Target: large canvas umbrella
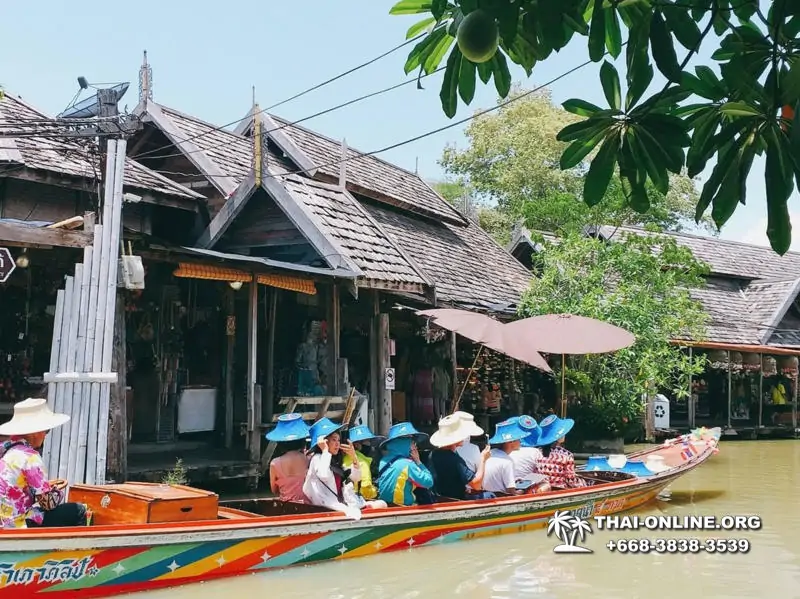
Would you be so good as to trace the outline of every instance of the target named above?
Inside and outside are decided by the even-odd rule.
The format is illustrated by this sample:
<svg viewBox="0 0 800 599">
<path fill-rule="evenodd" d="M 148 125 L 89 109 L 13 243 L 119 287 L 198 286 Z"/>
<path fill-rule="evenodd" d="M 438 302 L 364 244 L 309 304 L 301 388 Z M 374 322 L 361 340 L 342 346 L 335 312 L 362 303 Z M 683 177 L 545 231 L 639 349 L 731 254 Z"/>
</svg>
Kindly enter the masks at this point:
<svg viewBox="0 0 800 599">
<path fill-rule="evenodd" d="M 609 353 L 634 345 L 636 337 L 624 329 L 596 319 L 568 314 L 550 314 L 520 320 L 503 325 L 503 339 L 523 339 L 539 352 L 562 355 L 562 417 L 566 417 L 565 384 L 565 358 L 567 354 L 578 355 Z"/>
<path fill-rule="evenodd" d="M 524 342 L 524 339 L 505 335 L 503 324 L 483 314 L 457 309 L 433 309 L 416 312 L 417 314 L 431 319 L 435 325 L 460 335 L 480 345 L 478 352 L 470 369 L 470 377 L 474 370 L 484 346 L 504 354 L 512 358 L 551 374 L 552 370 L 540 353 Z M 457 411 L 460 400 L 466 387 L 466 383 L 453 406 L 453 411 Z"/>
</svg>

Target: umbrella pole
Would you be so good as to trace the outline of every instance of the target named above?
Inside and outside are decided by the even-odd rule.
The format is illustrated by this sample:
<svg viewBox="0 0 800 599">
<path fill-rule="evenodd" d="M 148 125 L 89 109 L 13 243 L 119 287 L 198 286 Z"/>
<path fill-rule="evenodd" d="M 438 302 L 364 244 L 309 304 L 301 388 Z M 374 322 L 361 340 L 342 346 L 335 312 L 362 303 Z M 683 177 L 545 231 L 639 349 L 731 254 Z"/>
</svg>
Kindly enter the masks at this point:
<svg viewBox="0 0 800 599">
<path fill-rule="evenodd" d="M 469 373 L 454 404 L 451 414 L 457 412 L 460 404 L 460 401 L 466 388 L 469 383 L 471 376 L 475 369 L 475 367 L 484 347 L 485 346 L 481 345 L 470 368 Z"/>
<path fill-rule="evenodd" d="M 561 381 L 562 400 L 561 411 L 561 418 L 566 418 L 566 410 L 565 385 L 565 372 L 566 368 L 565 363 L 565 354 L 562 354 Z"/>
</svg>

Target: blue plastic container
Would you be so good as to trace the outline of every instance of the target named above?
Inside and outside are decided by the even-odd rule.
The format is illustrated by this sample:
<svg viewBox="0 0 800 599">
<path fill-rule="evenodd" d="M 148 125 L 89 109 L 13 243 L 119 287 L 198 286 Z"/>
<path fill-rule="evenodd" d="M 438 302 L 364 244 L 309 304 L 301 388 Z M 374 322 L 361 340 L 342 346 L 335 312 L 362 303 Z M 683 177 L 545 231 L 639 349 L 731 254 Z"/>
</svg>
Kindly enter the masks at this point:
<svg viewBox="0 0 800 599">
<path fill-rule="evenodd" d="M 613 470 L 608 463 L 608 456 L 600 455 L 593 456 L 589 456 L 585 465 L 585 471 L 609 471 Z"/>
<path fill-rule="evenodd" d="M 647 468 L 643 462 L 628 461 L 624 467 L 618 470 L 623 472 L 637 476 L 650 476 L 655 474 Z"/>
</svg>

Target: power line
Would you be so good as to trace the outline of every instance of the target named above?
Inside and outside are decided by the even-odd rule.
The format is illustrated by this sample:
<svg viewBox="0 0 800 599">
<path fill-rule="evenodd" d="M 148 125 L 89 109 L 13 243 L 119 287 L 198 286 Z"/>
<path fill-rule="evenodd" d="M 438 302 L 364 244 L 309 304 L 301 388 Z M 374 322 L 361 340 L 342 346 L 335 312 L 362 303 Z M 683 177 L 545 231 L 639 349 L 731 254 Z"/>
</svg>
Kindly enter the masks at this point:
<svg viewBox="0 0 800 599">
<path fill-rule="evenodd" d="M 291 122 L 287 122 L 271 129 L 264 130 L 263 133 L 267 134 L 298 125 L 304 122 L 335 111 L 376 96 L 395 90 L 433 75 L 445 70 L 447 67 L 441 67 L 428 74 L 423 75 L 419 77 L 415 77 L 389 87 L 366 94 Z M 172 154 L 160 155 L 156 157 L 161 159 L 180 156 L 217 149 L 228 145 L 227 142 L 204 148 L 199 148 L 196 150 L 177 152 Z M 148 151 L 129 157 L 133 159 L 137 159 L 148 154 L 153 151 Z"/>
<path fill-rule="evenodd" d="M 374 58 L 307 89 L 279 102 L 259 111 L 258 114 L 266 112 L 316 90 L 372 64 L 415 41 L 416 41 L 428 34 L 422 33 L 394 47 Z M 249 118 L 254 115 L 247 114 L 246 116 L 217 127 L 205 132 L 199 133 L 182 140 L 184 142 L 191 141 L 210 134 L 214 132 L 224 130 Z M 169 147 L 173 144 L 168 144 L 161 147 L 141 153 L 137 157 L 148 155 Z"/>
</svg>

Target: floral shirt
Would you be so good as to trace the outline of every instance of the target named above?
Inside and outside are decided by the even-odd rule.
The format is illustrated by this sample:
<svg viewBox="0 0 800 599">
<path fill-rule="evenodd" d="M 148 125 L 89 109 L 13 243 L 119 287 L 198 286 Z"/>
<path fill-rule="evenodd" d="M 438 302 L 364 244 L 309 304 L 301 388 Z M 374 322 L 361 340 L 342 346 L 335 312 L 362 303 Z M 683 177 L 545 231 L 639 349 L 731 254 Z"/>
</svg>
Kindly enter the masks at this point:
<svg viewBox="0 0 800 599">
<path fill-rule="evenodd" d="M 5 441 L 0 446 L 0 528 L 26 528 L 28 519 L 37 524 L 42 524 L 44 513 L 37 503 L 39 498 L 52 495 L 55 491 L 51 486 L 46 475 L 41 455 L 25 441 Z"/>
<path fill-rule="evenodd" d="M 550 484 L 555 487 L 566 488 L 570 488 L 585 487 L 589 484 L 586 480 L 576 476 L 574 457 L 572 453 L 560 446 L 556 446 L 551 449 L 547 457 L 540 457 L 536 462 L 536 470 L 547 477 Z"/>
</svg>

